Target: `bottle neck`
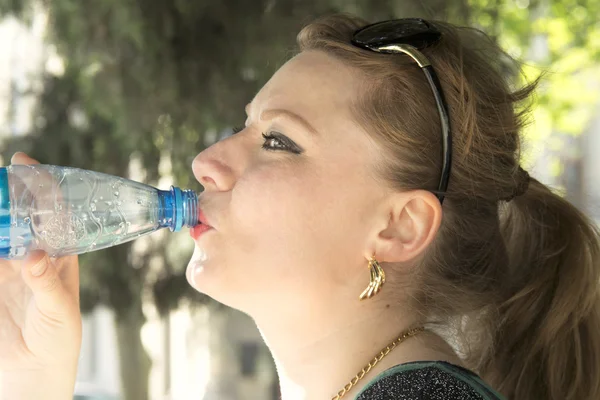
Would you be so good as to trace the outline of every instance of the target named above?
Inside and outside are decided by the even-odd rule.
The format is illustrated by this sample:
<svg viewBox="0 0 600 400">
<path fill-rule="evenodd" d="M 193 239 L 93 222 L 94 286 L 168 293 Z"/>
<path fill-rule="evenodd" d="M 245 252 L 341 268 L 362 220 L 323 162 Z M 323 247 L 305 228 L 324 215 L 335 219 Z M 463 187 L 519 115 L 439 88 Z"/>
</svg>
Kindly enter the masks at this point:
<svg viewBox="0 0 600 400">
<path fill-rule="evenodd" d="M 173 186 L 168 191 L 158 190 L 159 209 L 158 212 L 158 221 L 160 227 L 167 227 L 172 231 L 179 231 L 183 226 L 192 227 L 198 225 L 198 202 L 196 193 L 190 190 L 182 190 Z"/>
</svg>

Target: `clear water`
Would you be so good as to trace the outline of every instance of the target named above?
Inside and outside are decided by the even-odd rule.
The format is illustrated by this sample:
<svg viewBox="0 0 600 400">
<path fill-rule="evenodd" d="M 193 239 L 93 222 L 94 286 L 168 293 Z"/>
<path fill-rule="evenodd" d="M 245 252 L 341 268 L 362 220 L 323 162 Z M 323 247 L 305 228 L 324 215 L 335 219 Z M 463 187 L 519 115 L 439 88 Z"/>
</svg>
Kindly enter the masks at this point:
<svg viewBox="0 0 600 400">
<path fill-rule="evenodd" d="M 9 258 L 20 258 L 33 248 L 43 249 L 52 256 L 59 256 L 67 254 L 79 254 L 108 247 L 131 240 L 161 228 L 170 221 L 159 221 L 160 206 L 158 190 L 150 186 L 118 177 L 84 170 L 43 165 L 29 167 L 25 166 L 9 166 L 8 185 L 10 193 L 10 212 L 11 225 L 9 233 L 10 251 Z"/>
</svg>

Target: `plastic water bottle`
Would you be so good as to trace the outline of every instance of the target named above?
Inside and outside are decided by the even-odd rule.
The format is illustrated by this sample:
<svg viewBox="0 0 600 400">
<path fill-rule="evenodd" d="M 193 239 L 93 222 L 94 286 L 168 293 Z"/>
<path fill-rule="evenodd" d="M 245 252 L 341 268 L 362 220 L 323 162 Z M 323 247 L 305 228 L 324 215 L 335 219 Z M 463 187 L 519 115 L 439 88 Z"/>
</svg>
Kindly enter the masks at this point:
<svg viewBox="0 0 600 400">
<path fill-rule="evenodd" d="M 90 252 L 127 242 L 162 228 L 178 231 L 184 226 L 192 227 L 198 224 L 197 195 L 192 191 L 173 187 L 165 192 L 154 187 L 123 178 L 81 169 L 48 165 L 14 165 L 0 168 L 0 259 L 20 259 L 33 249 L 42 249 L 53 257 Z"/>
</svg>

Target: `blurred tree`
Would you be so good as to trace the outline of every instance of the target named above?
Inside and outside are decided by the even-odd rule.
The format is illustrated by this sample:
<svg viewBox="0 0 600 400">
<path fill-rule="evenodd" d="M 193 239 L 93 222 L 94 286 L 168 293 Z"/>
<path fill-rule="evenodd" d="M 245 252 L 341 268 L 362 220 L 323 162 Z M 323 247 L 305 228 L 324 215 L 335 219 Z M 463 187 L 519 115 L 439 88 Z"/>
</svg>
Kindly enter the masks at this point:
<svg viewBox="0 0 600 400">
<path fill-rule="evenodd" d="M 44 163 L 75 166 L 131 178 L 132 164 L 138 165 L 145 183 L 158 184 L 159 178 L 170 175 L 178 185 L 199 190 L 189 170 L 192 158 L 231 126 L 243 123 L 243 107 L 293 50 L 296 32 L 315 16 L 334 11 L 352 12 L 371 20 L 407 16 L 423 16 L 478 26 L 489 32 L 516 56 L 525 56 L 532 36 L 543 35 L 549 43 L 550 56 L 537 62 L 542 66 L 558 60 L 570 66 L 562 74 L 589 71 L 600 54 L 599 27 L 594 18 L 600 14 L 600 0 L 562 0 L 553 2 L 540 16 L 531 16 L 541 5 L 527 0 L 431 0 L 420 2 L 381 0 L 258 0 L 253 2 L 238 0 L 205 1 L 167 0 L 107 0 L 99 2 L 76 0 L 0 0 L 0 15 L 14 14 L 27 23 L 37 6 L 48 13 L 48 43 L 54 44 L 66 67 L 61 74 L 44 73 L 42 89 L 35 115 L 35 127 L 29 135 L 11 140 L 2 148 L 5 159 L 15 150 L 26 151 Z M 125 400 L 147 400 L 150 360 L 141 343 L 140 330 L 145 321 L 141 303 L 150 292 L 159 311 L 164 316 L 183 299 L 202 304 L 206 299 L 191 289 L 185 280 L 184 267 L 191 250 L 178 244 L 174 235 L 157 235 L 141 252 L 132 252 L 132 243 L 82 256 L 82 306 L 86 312 L 99 304 L 107 305 L 115 312 Z M 561 96 L 567 88 L 562 87 L 559 94 L 553 86 L 539 99 L 548 124 L 558 124 L 569 113 L 580 113 L 581 96 Z"/>
<path fill-rule="evenodd" d="M 565 163 L 579 158 L 577 146 L 578 142 L 572 138 L 583 132 L 590 122 L 600 95 L 600 25 L 597 17 L 600 13 L 600 0 L 516 0 L 512 1 L 480 0 L 469 0 L 474 7 L 481 11 L 473 21 L 474 25 L 495 34 L 501 46 L 515 57 L 524 61 L 522 79 L 531 80 L 543 71 L 547 72 L 533 104 L 532 123 L 527 128 L 524 134 L 532 145 L 525 152 L 525 163 L 530 165 L 542 161 L 548 171 L 544 178 L 564 192 L 567 186 L 571 186 L 570 199 L 577 202 L 578 188 L 572 184 L 568 185 L 567 179 L 573 179 L 572 175 L 565 175 Z M 538 143 L 544 143 L 546 160 L 539 160 L 540 154 L 535 151 Z"/>
</svg>

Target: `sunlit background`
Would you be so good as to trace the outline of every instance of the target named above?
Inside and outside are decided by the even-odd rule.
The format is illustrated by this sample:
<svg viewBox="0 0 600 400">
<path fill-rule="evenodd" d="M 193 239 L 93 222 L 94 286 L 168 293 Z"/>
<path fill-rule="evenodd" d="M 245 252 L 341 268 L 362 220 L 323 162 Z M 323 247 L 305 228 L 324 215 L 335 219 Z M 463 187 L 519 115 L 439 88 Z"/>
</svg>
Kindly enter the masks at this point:
<svg viewBox="0 0 600 400">
<path fill-rule="evenodd" d="M 600 222 L 600 0 L 425 0 L 418 2 L 385 0 L 275 0 L 247 1 L 107 0 L 101 1 L 61 0 L 0 0 L 0 135 L 4 165 L 15 150 L 26 151 L 44 163 L 79 167 L 136 179 L 165 189 L 172 183 L 200 191 L 190 171 L 191 160 L 200 150 L 225 136 L 244 119 L 243 106 L 293 50 L 295 35 L 303 24 L 326 12 L 348 11 L 372 20 L 411 16 L 447 20 L 484 29 L 512 55 L 523 61 L 524 77 L 511 77 L 516 84 L 546 71 L 546 77 L 538 91 L 531 123 L 527 128 L 524 166 Z M 189 289 L 183 273 L 194 245 L 187 235 L 159 232 L 131 243 L 85 255 L 81 259 L 82 306 L 85 313 L 84 336 L 75 398 L 136 400 L 159 399 L 230 400 L 278 398 L 274 364 L 251 320 Z"/>
</svg>

